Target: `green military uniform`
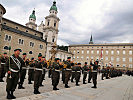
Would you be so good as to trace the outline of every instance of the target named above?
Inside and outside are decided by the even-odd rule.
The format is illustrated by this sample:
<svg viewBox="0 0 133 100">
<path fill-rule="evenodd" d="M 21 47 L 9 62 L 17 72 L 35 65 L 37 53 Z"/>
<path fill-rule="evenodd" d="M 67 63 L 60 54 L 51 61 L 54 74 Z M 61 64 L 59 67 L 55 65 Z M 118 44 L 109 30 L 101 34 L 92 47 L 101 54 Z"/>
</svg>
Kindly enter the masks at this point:
<svg viewBox="0 0 133 100">
<path fill-rule="evenodd" d="M 106 76 L 106 71 L 104 67 L 103 67 L 101 71 L 102 75 L 101 76 L 101 80 L 104 80 L 105 74 Z"/>
<path fill-rule="evenodd" d="M 25 58 L 23 58 L 22 69 L 22 71 L 20 73 L 20 80 L 19 84 L 18 89 L 24 89 L 23 85 L 25 78 L 27 70 L 27 65 L 28 67 L 29 61 Z M 26 55 L 26 53 L 23 53 L 23 55 Z"/>
<path fill-rule="evenodd" d="M 1 56 L 0 59 L 0 82 L 4 82 L 3 79 L 5 76 L 6 72 L 5 65 L 8 59 L 8 57 Z M 6 54 L 8 53 L 3 53 Z"/>
<path fill-rule="evenodd" d="M 65 83 L 65 69 L 66 71 L 65 65 L 62 69 L 62 79 L 64 85 Z M 64 59 L 63 62 L 64 64 Z"/>
<path fill-rule="evenodd" d="M 30 60 L 29 65 L 28 78 L 28 84 L 32 84 L 32 82 L 30 82 L 34 80 L 34 73 L 35 63 L 34 58 L 31 58 L 31 62 Z"/>
<path fill-rule="evenodd" d="M 67 61 L 64 62 L 64 64 L 66 64 L 65 77 L 65 88 L 69 88 L 68 83 L 69 79 L 70 80 L 72 68 L 71 70 L 71 62 L 67 60 Z M 68 59 L 71 59 L 69 56 Z"/>
<path fill-rule="evenodd" d="M 76 66 L 75 68 L 74 64 L 72 64 L 72 73 L 71 82 L 75 82 L 72 80 L 75 79 L 76 71 Z"/>
<path fill-rule="evenodd" d="M 18 57 L 20 56 L 16 57 L 15 54 L 13 54 L 10 58 L 10 60 L 8 60 L 5 66 L 6 68 L 7 73 L 8 71 L 7 80 L 6 90 L 7 92 L 7 99 L 15 99 L 16 98 L 13 94 L 14 90 L 15 91 L 19 78 L 19 73 L 21 72 L 22 66 L 22 58 Z M 19 50 L 20 52 L 20 49 L 16 49 L 13 51 L 18 51 Z M 9 72 L 10 70 L 10 74 Z"/>
<path fill-rule="evenodd" d="M 42 64 L 43 69 L 41 83 L 40 81 L 40 86 L 43 86 L 43 83 L 42 85 L 44 78 L 45 80 L 45 73 L 47 66 L 47 65 L 46 61 L 43 61 Z"/>
<path fill-rule="evenodd" d="M 35 68 L 34 77 L 34 94 L 40 94 L 39 89 L 40 84 L 42 77 L 43 66 L 42 65 L 41 59 L 38 59 L 35 64 Z M 38 57 L 42 57 L 41 53 L 40 55 L 39 53 Z"/>
<path fill-rule="evenodd" d="M 87 73 L 89 68 L 88 67 L 87 62 L 84 63 L 86 64 L 82 67 L 83 73 L 83 84 L 87 84 L 84 82 L 86 81 Z"/>
<path fill-rule="evenodd" d="M 59 59 L 60 58 L 55 58 L 55 62 L 53 62 L 52 69 L 52 80 L 53 90 L 60 90 L 57 88 L 58 82 L 59 84 L 60 74 L 60 69 L 64 66 L 62 66 L 57 62 Z"/>
<path fill-rule="evenodd" d="M 93 65 L 92 62 L 89 64 L 93 66 L 92 75 L 93 82 L 94 86 L 91 88 L 97 88 L 97 73 L 98 65 L 98 61 L 95 61 L 95 63 Z M 97 64 L 96 65 L 96 63 L 97 63 Z"/>
<path fill-rule="evenodd" d="M 77 63 L 79 64 L 75 66 L 76 70 L 75 77 L 76 82 L 76 86 L 79 86 L 78 82 L 79 82 L 81 74 L 81 63 Z"/>
<path fill-rule="evenodd" d="M 110 68 L 108 66 L 106 69 L 106 79 L 109 79 L 110 73 Z"/>
<path fill-rule="evenodd" d="M 88 81 L 88 83 L 91 83 L 92 75 L 92 67 L 91 69 L 92 66 L 90 64 L 89 68 Z"/>
</svg>

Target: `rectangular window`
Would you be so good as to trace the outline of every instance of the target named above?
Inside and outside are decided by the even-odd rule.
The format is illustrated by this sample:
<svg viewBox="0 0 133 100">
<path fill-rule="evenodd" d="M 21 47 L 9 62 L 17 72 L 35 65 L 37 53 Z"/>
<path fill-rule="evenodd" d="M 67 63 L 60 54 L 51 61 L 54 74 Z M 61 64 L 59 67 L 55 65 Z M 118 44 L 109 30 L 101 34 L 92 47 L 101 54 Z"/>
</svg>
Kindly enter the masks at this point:
<svg viewBox="0 0 133 100">
<path fill-rule="evenodd" d="M 73 54 L 75 54 L 75 50 L 74 49 Z"/>
<path fill-rule="evenodd" d="M 79 53 L 79 50 L 77 50 L 77 53 Z"/>
<path fill-rule="evenodd" d="M 88 60 L 89 58 L 87 55 L 86 59 Z"/>
<path fill-rule="evenodd" d="M 132 64 L 129 64 L 129 68 L 132 68 Z"/>
<path fill-rule="evenodd" d="M 83 56 L 81 56 L 81 59 L 83 59 Z"/>
<path fill-rule="evenodd" d="M 113 59 L 115 58 L 111 57 L 111 61 L 115 60 Z"/>
<path fill-rule="evenodd" d="M 55 38 L 53 36 L 52 42 L 56 41 L 54 40 Z"/>
<path fill-rule="evenodd" d="M 5 40 L 8 40 L 8 35 L 5 35 Z"/>
<path fill-rule="evenodd" d="M 11 41 L 11 36 L 9 35 L 5 35 L 5 40 L 7 41 Z"/>
<path fill-rule="evenodd" d="M 34 47 L 34 43 L 32 42 L 30 42 L 30 46 L 33 47 Z"/>
<path fill-rule="evenodd" d="M 40 45 L 40 49 L 43 49 L 43 45 Z"/>
<path fill-rule="evenodd" d="M 78 55 L 77 58 L 78 59 L 79 59 Z"/>
<path fill-rule="evenodd" d="M 24 44 L 24 40 L 20 39 L 18 41 L 19 44 Z"/>
<path fill-rule="evenodd" d="M 132 58 L 129 58 L 129 62 L 132 62 Z"/>
<path fill-rule="evenodd" d="M 106 50 L 106 54 L 108 55 L 108 50 Z"/>
<path fill-rule="evenodd" d="M 126 54 L 125 50 L 123 50 L 123 54 Z"/>
<path fill-rule="evenodd" d="M 107 62 L 108 58 L 108 57 L 106 57 L 105 59 Z"/>
<path fill-rule="evenodd" d="M 92 50 L 91 53 L 92 54 L 95 52 Z"/>
<path fill-rule="evenodd" d="M 89 54 L 89 50 L 87 50 L 87 54 Z"/>
<path fill-rule="evenodd" d="M 123 64 L 123 67 L 126 67 L 126 64 Z"/>
<path fill-rule="evenodd" d="M 112 56 L 114 53 L 113 49 L 111 52 Z"/>
<path fill-rule="evenodd" d="M 116 58 L 116 61 L 119 62 L 119 58 Z"/>
<path fill-rule="evenodd" d="M 84 51 L 82 49 L 82 54 L 84 54 Z"/>
<path fill-rule="evenodd" d="M 132 51 L 129 51 L 129 55 L 132 55 Z"/>
<path fill-rule="evenodd" d="M 56 21 L 54 24 L 54 27 L 56 27 Z"/>
<path fill-rule="evenodd" d="M 49 26 L 50 20 L 48 20 L 47 26 Z"/>
<path fill-rule="evenodd" d="M 97 54 L 99 54 L 99 50 L 97 50 Z"/>
<path fill-rule="evenodd" d="M 125 60 L 127 59 L 123 58 L 123 62 L 127 61 Z"/>
</svg>

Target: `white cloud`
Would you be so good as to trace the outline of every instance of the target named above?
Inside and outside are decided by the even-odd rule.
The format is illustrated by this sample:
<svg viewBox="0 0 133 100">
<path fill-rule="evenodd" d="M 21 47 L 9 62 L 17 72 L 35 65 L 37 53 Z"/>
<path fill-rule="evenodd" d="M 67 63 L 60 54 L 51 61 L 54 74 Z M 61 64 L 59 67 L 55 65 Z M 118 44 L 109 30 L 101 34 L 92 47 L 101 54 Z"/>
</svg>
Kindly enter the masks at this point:
<svg viewBox="0 0 133 100">
<path fill-rule="evenodd" d="M 66 46 L 70 45 L 69 44 L 59 39 L 57 41 L 57 45 L 62 46 L 62 45 Z"/>
<path fill-rule="evenodd" d="M 129 18 L 122 19 L 127 13 L 128 12 L 132 12 L 133 10 L 133 0 L 57 0 L 58 14 L 58 15 L 61 20 L 60 19 L 59 30 L 59 42 L 57 42 L 62 44 L 62 40 L 65 42 L 67 41 L 79 44 L 84 43 L 88 43 L 90 38 L 91 33 L 96 40 L 93 40 L 99 42 L 99 41 L 112 42 L 116 39 L 120 42 L 127 42 L 125 41 L 133 42 L 131 37 L 133 37 L 131 27 L 133 23 L 130 21 L 131 25 L 127 22 L 126 24 L 122 21 L 129 21 L 127 20 L 132 19 L 132 15 L 129 15 Z M 50 7 L 52 4 L 52 0 L 51 1 L 47 0 L 37 0 L 39 1 L 33 0 L 28 0 L 25 2 L 22 0 L 15 0 L 12 2 L 9 0 L 4 0 L 6 6 L 7 12 L 5 16 L 7 18 L 19 23 L 23 24 L 23 25 L 28 22 L 29 15 L 30 15 L 34 7 L 36 10 L 37 22 L 38 26 L 40 24 L 42 20 L 45 21 L 44 17 L 48 15 L 49 15 L 49 11 Z M 112 39 L 107 39 L 108 34 Z M 119 22 L 116 21 L 120 18 Z M 123 22 L 124 23 L 122 26 L 121 22 Z M 63 43 L 63 44 L 67 44 L 65 43 Z M 125 26 L 127 27 L 122 27 Z M 118 35 L 121 34 L 120 36 Z"/>
</svg>

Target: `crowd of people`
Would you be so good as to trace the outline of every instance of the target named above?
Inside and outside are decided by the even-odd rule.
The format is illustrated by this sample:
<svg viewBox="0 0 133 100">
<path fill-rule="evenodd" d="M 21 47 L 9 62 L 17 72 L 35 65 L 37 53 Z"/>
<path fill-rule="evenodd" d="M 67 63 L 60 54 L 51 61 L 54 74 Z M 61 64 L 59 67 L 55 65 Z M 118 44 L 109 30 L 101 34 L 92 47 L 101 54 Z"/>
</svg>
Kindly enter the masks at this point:
<svg viewBox="0 0 133 100">
<path fill-rule="evenodd" d="M 69 80 L 74 83 L 74 81 L 76 86 L 77 86 L 81 85 L 79 84 L 81 77 L 82 74 L 83 76 L 83 84 L 91 83 L 91 79 L 92 81 L 94 86 L 91 87 L 93 88 L 97 88 L 97 74 L 99 73 L 103 74 L 101 76 L 101 80 L 104 80 L 104 78 L 109 79 L 115 77 L 122 76 L 123 72 L 120 70 L 108 67 L 100 69 L 99 62 L 98 60 L 95 61 L 91 60 L 88 64 L 86 61 L 82 67 L 81 63 L 73 63 L 75 62 L 71 61 L 71 57 L 68 57 L 66 61 L 65 60 L 61 61 L 61 59 L 57 58 L 55 58 L 53 62 L 52 57 L 50 60 L 46 60 L 44 56 L 40 53 L 38 55 L 38 59 L 30 58 L 32 59 L 27 59 L 27 54 L 25 53 L 22 54 L 22 57 L 20 57 L 20 55 L 21 49 L 16 49 L 15 48 L 14 53 L 12 56 L 8 57 L 6 52 L 2 55 L 0 55 L 0 82 L 4 82 L 3 78 L 6 76 L 6 71 L 7 73 L 7 81 L 6 79 L 7 84 L 6 85 L 7 99 L 13 99 L 17 98 L 13 94 L 18 84 L 18 89 L 25 89 L 25 87 L 23 86 L 26 76 L 27 72 L 28 74 L 28 84 L 33 84 L 34 90 L 33 94 L 40 94 L 39 89 L 40 86 L 43 86 L 43 80 L 45 80 L 45 75 L 47 70 L 48 72 L 48 77 L 51 78 L 53 87 L 53 90 L 59 90 L 58 88 L 59 80 L 61 79 L 63 83 L 65 88 L 70 88 L 69 84 Z M 60 74 L 62 74 L 62 78 L 60 78 Z M 88 74 L 88 78 L 87 80 L 87 76 Z"/>
</svg>

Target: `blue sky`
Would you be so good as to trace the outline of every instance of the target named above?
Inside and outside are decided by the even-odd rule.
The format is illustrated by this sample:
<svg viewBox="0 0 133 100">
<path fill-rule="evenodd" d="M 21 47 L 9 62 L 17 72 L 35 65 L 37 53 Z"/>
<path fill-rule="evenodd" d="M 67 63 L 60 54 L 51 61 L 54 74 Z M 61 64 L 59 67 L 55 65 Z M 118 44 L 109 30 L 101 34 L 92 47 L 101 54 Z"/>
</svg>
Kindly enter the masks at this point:
<svg viewBox="0 0 133 100">
<path fill-rule="evenodd" d="M 88 44 L 91 34 L 92 34 L 94 42 L 95 43 L 124 43 L 133 43 L 133 0 L 56 0 L 58 9 L 58 17 L 60 18 L 59 31 L 58 40 L 58 44 L 62 45 L 75 44 Z M 49 14 L 49 10 L 52 4 L 53 0 L 0 0 L 0 3 L 6 8 L 7 12 L 4 16 L 4 17 L 19 23 L 25 25 L 28 21 L 29 16 L 35 7 L 37 20 L 36 23 L 39 25 L 43 20 L 45 23 L 45 17 Z"/>
</svg>

